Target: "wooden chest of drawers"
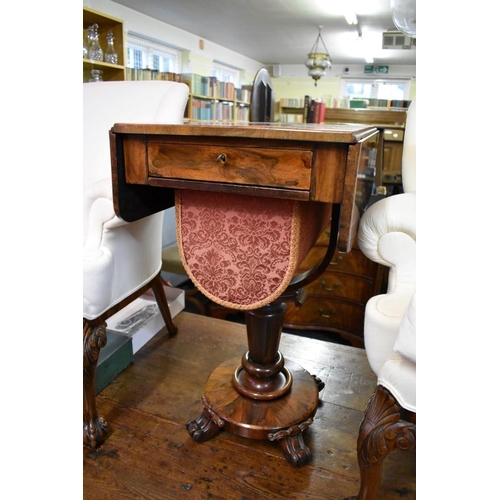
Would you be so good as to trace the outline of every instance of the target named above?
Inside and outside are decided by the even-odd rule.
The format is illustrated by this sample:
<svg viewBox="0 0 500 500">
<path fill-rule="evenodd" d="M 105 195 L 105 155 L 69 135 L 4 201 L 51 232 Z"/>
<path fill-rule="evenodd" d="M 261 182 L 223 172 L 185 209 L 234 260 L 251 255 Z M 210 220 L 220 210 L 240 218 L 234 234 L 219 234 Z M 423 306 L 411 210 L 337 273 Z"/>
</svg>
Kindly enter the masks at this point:
<svg viewBox="0 0 500 500">
<path fill-rule="evenodd" d="M 369 298 L 386 290 L 387 282 L 388 268 L 377 264 L 366 258 L 355 242 L 351 252 L 342 255 L 337 250 L 326 271 L 316 280 L 305 287 L 309 295 L 301 308 L 290 302 L 286 310 L 284 327 L 288 329 L 295 329 L 329 331 L 337 333 L 356 347 L 364 347 L 363 334 L 365 304 Z M 320 237 L 301 265 L 299 271 L 309 269 L 325 255 L 329 239 L 329 235 L 326 230 Z"/>
</svg>

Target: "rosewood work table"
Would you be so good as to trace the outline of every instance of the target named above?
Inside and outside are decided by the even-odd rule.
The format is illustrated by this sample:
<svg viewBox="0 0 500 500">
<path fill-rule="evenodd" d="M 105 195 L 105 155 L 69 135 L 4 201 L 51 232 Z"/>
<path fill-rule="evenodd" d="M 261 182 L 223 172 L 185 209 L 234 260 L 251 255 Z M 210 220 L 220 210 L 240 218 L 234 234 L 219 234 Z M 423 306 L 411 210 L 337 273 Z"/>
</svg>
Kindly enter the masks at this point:
<svg viewBox="0 0 500 500">
<path fill-rule="evenodd" d="M 377 152 L 378 131 L 374 127 L 350 124 L 306 125 L 271 123 L 227 124 L 116 124 L 110 130 L 114 204 L 116 213 L 125 221 L 132 222 L 175 205 L 178 245 L 186 271 L 199 289 L 214 302 L 245 311 L 249 351 L 218 366 L 207 378 L 201 415 L 185 425 L 194 441 L 206 441 L 223 429 L 244 437 L 277 441 L 290 465 L 302 465 L 311 458 L 311 452 L 304 443 L 302 433 L 313 421 L 323 383 L 298 365 L 284 358 L 278 349 L 287 302 L 303 303 L 306 298 L 303 287 L 322 274 L 336 250 L 349 253 L 354 241 L 358 220 L 372 192 Z M 297 272 L 298 267 L 326 224 L 331 235 L 326 255 L 309 270 Z"/>
</svg>

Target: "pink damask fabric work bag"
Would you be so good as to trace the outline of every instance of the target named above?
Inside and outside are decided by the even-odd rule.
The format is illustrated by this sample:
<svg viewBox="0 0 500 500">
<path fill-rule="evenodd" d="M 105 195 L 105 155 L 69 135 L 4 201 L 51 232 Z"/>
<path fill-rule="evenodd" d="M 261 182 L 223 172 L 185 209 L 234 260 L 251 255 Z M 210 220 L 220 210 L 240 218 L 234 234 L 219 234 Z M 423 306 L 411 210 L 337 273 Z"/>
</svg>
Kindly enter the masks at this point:
<svg viewBox="0 0 500 500">
<path fill-rule="evenodd" d="M 185 190 L 178 190 L 176 194 L 176 225 L 178 246 L 183 264 L 191 280 L 202 293 L 214 302 L 226 307 L 242 310 L 250 310 L 265 306 L 278 298 L 285 290 L 300 264 L 330 220 L 331 208 L 329 204 L 234 194 Z"/>
</svg>

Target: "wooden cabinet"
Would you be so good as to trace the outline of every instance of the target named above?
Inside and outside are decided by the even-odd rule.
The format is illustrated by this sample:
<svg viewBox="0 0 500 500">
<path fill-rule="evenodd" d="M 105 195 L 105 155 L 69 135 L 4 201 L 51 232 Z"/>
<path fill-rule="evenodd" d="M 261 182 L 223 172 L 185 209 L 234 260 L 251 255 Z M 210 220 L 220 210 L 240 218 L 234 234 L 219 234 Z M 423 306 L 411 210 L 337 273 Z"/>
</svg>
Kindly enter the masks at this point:
<svg viewBox="0 0 500 500">
<path fill-rule="evenodd" d="M 317 279 L 305 287 L 309 296 L 301 307 L 289 302 L 286 312 L 284 328 L 295 329 L 329 331 L 337 333 L 356 347 L 364 347 L 363 335 L 364 323 L 364 311 L 366 303 L 370 297 L 382 293 L 386 288 L 388 269 L 373 262 L 365 257 L 355 242 L 351 252 L 343 255 L 337 251 L 331 261 L 327 270 Z M 310 268 L 325 255 L 329 239 L 328 231 L 324 231 L 299 268 L 299 272 Z"/>
<path fill-rule="evenodd" d="M 402 159 L 403 149 L 404 129 L 385 128 L 383 131 L 383 160 L 381 182 L 382 185 L 400 185 L 402 182 Z"/>
<path fill-rule="evenodd" d="M 249 110 L 250 104 L 251 86 L 244 86 L 241 88 L 235 88 L 233 83 L 219 81 L 214 77 L 203 76 L 191 73 L 181 74 L 181 81 L 187 84 L 190 89 L 190 95 L 186 110 L 186 118 L 192 121 L 249 122 Z"/>
<path fill-rule="evenodd" d="M 377 162 L 376 183 L 377 186 L 386 186 L 389 194 L 395 194 L 399 191 L 401 184 L 402 157 L 404 134 L 407 113 L 406 109 L 383 110 L 379 109 L 357 109 L 335 108 L 327 108 L 325 115 L 325 123 L 357 123 L 370 124 L 377 127 L 380 132 L 380 144 Z"/>
<path fill-rule="evenodd" d="M 94 24 L 98 24 L 99 44 L 105 54 L 107 47 L 107 35 L 110 31 L 114 37 L 114 47 L 118 57 L 118 64 L 110 64 L 103 61 L 92 61 L 88 59 L 83 59 L 83 82 L 88 82 L 91 77 L 91 71 L 95 69 L 102 71 L 103 81 L 114 81 L 125 80 L 125 69 L 126 63 L 123 24 L 121 20 L 96 11 L 83 6 L 83 40 L 86 41 L 87 32 L 87 28 Z"/>
</svg>

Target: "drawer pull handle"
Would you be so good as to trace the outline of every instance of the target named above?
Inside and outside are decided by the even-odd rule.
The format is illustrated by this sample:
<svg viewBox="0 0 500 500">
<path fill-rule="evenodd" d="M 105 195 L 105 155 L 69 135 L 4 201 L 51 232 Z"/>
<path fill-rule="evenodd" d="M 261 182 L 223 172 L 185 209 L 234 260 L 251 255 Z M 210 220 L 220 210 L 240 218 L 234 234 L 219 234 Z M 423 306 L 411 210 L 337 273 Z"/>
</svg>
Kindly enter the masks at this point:
<svg viewBox="0 0 500 500">
<path fill-rule="evenodd" d="M 319 308 L 318 312 L 319 312 L 321 316 L 325 318 L 329 318 L 334 315 L 336 315 L 336 311 L 335 309 L 331 309 L 330 314 L 326 314 L 324 313 L 322 308 Z"/>
<path fill-rule="evenodd" d="M 326 283 L 326 280 L 323 280 L 321 283 L 324 290 L 327 291 L 333 291 L 339 287 L 340 287 L 340 283 L 338 282 L 334 283 L 332 287 L 328 287 Z"/>
<path fill-rule="evenodd" d="M 226 154 L 222 153 L 224 154 L 221 154 L 217 157 L 216 162 L 219 162 L 226 163 L 227 159 L 227 158 Z"/>
<path fill-rule="evenodd" d="M 338 256 L 337 260 L 336 261 L 332 261 L 328 264 L 334 266 L 339 264 L 343 259 L 343 257 L 342 256 Z"/>
</svg>

